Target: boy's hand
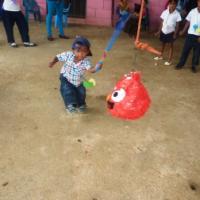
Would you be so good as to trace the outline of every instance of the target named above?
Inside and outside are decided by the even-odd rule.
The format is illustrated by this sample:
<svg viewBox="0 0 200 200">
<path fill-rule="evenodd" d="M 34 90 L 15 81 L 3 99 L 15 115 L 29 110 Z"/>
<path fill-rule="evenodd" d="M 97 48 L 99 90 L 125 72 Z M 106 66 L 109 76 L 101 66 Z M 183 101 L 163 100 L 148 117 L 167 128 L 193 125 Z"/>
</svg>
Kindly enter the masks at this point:
<svg viewBox="0 0 200 200">
<path fill-rule="evenodd" d="M 99 61 L 96 65 L 95 67 L 96 71 L 97 72 L 101 70 L 103 65 L 103 62 L 101 61 Z"/>
<path fill-rule="evenodd" d="M 54 62 L 50 62 L 48 66 L 50 68 L 52 68 L 54 66 Z"/>
<path fill-rule="evenodd" d="M 58 58 L 56 56 L 53 60 L 53 61 L 50 62 L 48 66 L 50 68 L 51 68 L 55 65 L 54 64 L 58 62 Z"/>
</svg>

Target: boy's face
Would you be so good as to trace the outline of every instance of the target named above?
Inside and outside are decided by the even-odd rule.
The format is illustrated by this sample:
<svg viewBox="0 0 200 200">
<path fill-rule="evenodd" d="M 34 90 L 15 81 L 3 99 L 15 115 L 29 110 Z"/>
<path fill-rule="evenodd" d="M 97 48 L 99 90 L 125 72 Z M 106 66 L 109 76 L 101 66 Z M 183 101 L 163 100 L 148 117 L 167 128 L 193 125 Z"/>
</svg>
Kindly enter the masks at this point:
<svg viewBox="0 0 200 200">
<path fill-rule="evenodd" d="M 89 51 L 88 47 L 84 46 L 80 46 L 80 47 L 76 49 L 73 51 L 75 55 L 75 57 L 77 60 L 78 61 L 83 60 L 86 56 L 87 58 L 87 56 L 89 52 Z"/>
<path fill-rule="evenodd" d="M 173 12 L 176 8 L 177 4 L 175 2 L 171 2 L 170 4 L 169 2 L 169 8 L 170 12 Z"/>
</svg>

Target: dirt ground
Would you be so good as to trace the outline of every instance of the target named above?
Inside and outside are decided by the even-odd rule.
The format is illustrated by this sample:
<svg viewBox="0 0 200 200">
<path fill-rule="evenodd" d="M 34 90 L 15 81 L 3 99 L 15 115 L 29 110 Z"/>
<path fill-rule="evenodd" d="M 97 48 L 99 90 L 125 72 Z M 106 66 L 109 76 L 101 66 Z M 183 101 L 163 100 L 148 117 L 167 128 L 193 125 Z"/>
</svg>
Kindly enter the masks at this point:
<svg viewBox="0 0 200 200">
<path fill-rule="evenodd" d="M 17 49 L 8 47 L 2 24 L 0 24 L 0 130 L 0 200 L 200 200 L 200 194 L 200 91 L 200 73 L 194 74 L 189 70 L 190 58 L 186 67 L 179 71 L 174 70 L 174 66 L 166 67 L 161 61 L 156 67 L 152 55 L 146 52 L 135 50 L 131 39 L 123 33 L 106 60 L 102 71 L 96 74 L 88 74 L 87 78 L 94 78 L 97 83 L 96 87 L 87 90 L 87 101 L 89 109 L 87 114 L 71 116 L 66 113 L 59 91 L 59 82 L 58 78 L 61 64 L 57 64 L 52 70 L 47 67 L 50 60 L 58 53 L 70 49 L 73 39 L 67 40 L 58 39 L 52 42 L 46 40 L 44 23 L 40 24 L 32 23 L 30 29 L 31 40 L 36 42 L 40 45 L 35 48 L 26 48 L 21 46 Z M 112 90 L 119 78 L 133 69 L 141 71 L 143 83 L 148 90 L 152 100 L 152 104 L 145 116 L 135 121 L 126 121 L 114 118 L 107 113 L 105 98 Z M 91 39 L 93 55 L 92 62 L 96 63 L 101 56 L 103 51 L 112 32 L 112 28 L 71 25 L 66 30 L 66 34 L 72 38 L 76 35 L 83 35 Z M 176 43 L 174 63 L 176 63 L 183 45 L 184 38 L 180 38 Z M 159 41 L 151 35 L 144 33 L 143 38 L 154 46 L 159 48 Z M 15 31 L 17 43 L 21 43 L 18 32 Z"/>
</svg>

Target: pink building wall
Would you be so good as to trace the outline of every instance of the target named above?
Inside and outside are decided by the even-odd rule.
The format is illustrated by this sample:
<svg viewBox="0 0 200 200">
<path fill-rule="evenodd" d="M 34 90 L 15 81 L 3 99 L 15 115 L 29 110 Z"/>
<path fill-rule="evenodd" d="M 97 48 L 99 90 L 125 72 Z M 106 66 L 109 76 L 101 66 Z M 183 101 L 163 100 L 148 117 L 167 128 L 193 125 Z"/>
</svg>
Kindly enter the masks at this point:
<svg viewBox="0 0 200 200">
<path fill-rule="evenodd" d="M 112 16 L 112 0 L 87 0 L 86 7 L 86 18 L 84 19 L 80 19 L 70 18 L 69 22 L 85 24 L 94 25 L 107 26 L 111 26 L 112 24 L 113 17 Z M 150 29 L 154 29 L 158 27 L 160 15 L 164 7 L 167 0 L 149 0 L 149 6 L 148 4 L 150 16 Z M 46 0 L 37 0 L 41 7 L 41 9 L 43 16 L 46 14 Z M 139 3 L 142 1 L 140 0 L 129 0 L 129 4 L 134 5 L 134 3 Z M 115 0 L 115 7 L 119 1 L 120 0 Z"/>
</svg>

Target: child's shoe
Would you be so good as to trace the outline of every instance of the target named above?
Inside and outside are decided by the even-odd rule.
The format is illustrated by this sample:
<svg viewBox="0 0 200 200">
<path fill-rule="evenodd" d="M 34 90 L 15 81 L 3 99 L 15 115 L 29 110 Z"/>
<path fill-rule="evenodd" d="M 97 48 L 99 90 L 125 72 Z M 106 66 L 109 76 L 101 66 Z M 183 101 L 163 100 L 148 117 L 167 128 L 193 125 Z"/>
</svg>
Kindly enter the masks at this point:
<svg viewBox="0 0 200 200">
<path fill-rule="evenodd" d="M 153 57 L 155 58 L 153 59 L 158 61 L 159 60 L 163 60 L 163 59 L 162 55 L 161 57 L 157 56 L 158 57 Z"/>
<path fill-rule="evenodd" d="M 12 43 L 10 43 L 9 46 L 13 48 L 17 48 L 19 46 L 14 42 Z"/>
<path fill-rule="evenodd" d="M 166 66 L 170 66 L 172 63 L 167 61 L 163 64 Z"/>
<path fill-rule="evenodd" d="M 66 110 L 70 113 L 76 113 L 77 111 L 76 107 L 70 104 L 70 105 L 67 106 Z"/>
<path fill-rule="evenodd" d="M 85 113 L 87 109 L 87 105 L 85 104 L 81 106 L 78 108 L 78 109 L 80 113 Z"/>
</svg>

